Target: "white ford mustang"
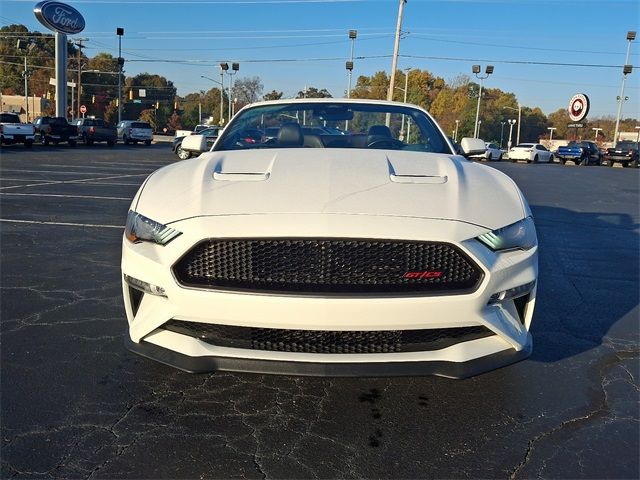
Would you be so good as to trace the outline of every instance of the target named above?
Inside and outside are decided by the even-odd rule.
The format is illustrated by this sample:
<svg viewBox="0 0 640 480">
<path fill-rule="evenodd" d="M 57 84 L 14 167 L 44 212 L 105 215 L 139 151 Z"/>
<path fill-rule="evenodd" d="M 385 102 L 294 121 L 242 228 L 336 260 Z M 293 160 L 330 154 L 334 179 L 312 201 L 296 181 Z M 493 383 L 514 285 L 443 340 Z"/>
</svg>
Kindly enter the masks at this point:
<svg viewBox="0 0 640 480">
<path fill-rule="evenodd" d="M 260 103 L 243 108 L 231 121 L 211 149 L 199 157 L 164 167 L 149 176 L 132 201 L 123 242 L 122 266 L 124 299 L 129 328 L 128 348 L 137 353 L 190 372 L 222 370 L 333 376 L 419 375 L 432 374 L 461 379 L 524 359 L 532 352 L 530 329 L 536 295 L 537 267 L 537 238 L 528 203 L 512 180 L 495 169 L 471 162 L 456 154 L 442 130 L 427 112 L 412 105 L 368 100 L 304 99 Z"/>
</svg>

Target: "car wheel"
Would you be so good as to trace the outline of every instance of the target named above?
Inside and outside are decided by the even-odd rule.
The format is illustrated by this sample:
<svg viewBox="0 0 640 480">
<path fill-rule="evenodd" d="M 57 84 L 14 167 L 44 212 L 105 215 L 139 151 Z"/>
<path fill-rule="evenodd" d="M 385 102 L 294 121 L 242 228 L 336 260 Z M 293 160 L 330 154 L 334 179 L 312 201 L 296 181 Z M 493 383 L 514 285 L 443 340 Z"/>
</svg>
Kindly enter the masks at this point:
<svg viewBox="0 0 640 480">
<path fill-rule="evenodd" d="M 147 140 L 144 142 L 146 146 L 150 146 L 151 144 L 151 140 Z"/>
<path fill-rule="evenodd" d="M 75 140 L 69 140 L 68 143 L 70 147 L 76 147 L 77 143 Z"/>
<path fill-rule="evenodd" d="M 185 160 L 190 158 L 191 157 L 191 153 L 182 149 L 181 145 L 179 145 L 176 150 L 176 152 L 178 156 L 181 160 Z"/>
<path fill-rule="evenodd" d="M 125 145 L 129 145 L 130 142 L 126 135 L 123 135 L 123 142 Z"/>
<path fill-rule="evenodd" d="M 554 156 L 552 155 L 550 155 L 548 162 L 548 163 L 552 164 L 550 163 L 554 163 Z"/>
<path fill-rule="evenodd" d="M 623 168 L 628 168 L 629 164 L 628 162 L 621 162 Z"/>
<path fill-rule="evenodd" d="M 43 144 L 46 146 L 48 146 L 50 142 L 49 141 L 46 137 L 47 136 L 43 136 Z"/>
<path fill-rule="evenodd" d="M 560 159 L 560 163 L 563 165 L 567 164 L 566 163 L 566 160 L 564 159 Z"/>
<path fill-rule="evenodd" d="M 115 141 L 113 140 L 109 140 L 108 139 L 107 144 L 109 147 L 113 147 L 115 145 Z"/>
<path fill-rule="evenodd" d="M 502 161 L 503 157 L 503 156 L 504 155 L 500 154 L 497 159 L 497 161 Z"/>
<path fill-rule="evenodd" d="M 634 160 L 630 163 L 630 167 L 633 168 L 638 168 L 639 166 L 639 162 L 637 158 L 636 160 Z"/>
<path fill-rule="evenodd" d="M 539 156 L 536 154 L 533 160 L 534 163 L 539 163 Z"/>
<path fill-rule="evenodd" d="M 25 140 L 24 144 L 25 148 L 31 148 L 33 145 L 33 141 L 29 140 Z"/>
<path fill-rule="evenodd" d="M 89 145 L 89 143 L 86 133 L 83 133 L 82 137 L 82 141 L 85 145 Z"/>
</svg>

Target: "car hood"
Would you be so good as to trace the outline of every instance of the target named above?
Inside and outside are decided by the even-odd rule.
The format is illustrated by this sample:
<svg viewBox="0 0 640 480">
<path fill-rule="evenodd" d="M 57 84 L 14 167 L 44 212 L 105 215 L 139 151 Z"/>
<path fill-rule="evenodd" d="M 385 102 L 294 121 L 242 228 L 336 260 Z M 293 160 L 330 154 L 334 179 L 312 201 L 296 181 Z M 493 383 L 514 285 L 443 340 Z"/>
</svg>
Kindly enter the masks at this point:
<svg viewBox="0 0 640 480">
<path fill-rule="evenodd" d="M 144 215 L 164 224 L 196 216 L 251 214 L 347 214 L 400 216 L 461 221 L 493 229 L 518 221 L 528 214 L 528 208 L 520 192 L 511 179 L 495 169 L 470 162 L 460 156 L 406 151 L 342 149 L 303 149 L 293 148 L 208 152 L 194 159 L 173 164 L 154 172 L 147 180 L 134 200 L 132 208 Z"/>
</svg>

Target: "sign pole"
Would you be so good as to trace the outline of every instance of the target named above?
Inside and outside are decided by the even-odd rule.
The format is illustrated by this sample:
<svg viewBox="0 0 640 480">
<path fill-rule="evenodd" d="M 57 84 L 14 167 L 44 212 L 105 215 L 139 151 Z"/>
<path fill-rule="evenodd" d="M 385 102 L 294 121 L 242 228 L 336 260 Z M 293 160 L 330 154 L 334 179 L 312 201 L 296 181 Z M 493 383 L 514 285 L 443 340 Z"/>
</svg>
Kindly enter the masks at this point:
<svg viewBox="0 0 640 480">
<path fill-rule="evenodd" d="M 67 118 L 67 68 L 67 35 L 59 32 L 55 32 L 55 68 L 56 90 L 55 94 L 56 108 L 56 116 Z"/>
</svg>

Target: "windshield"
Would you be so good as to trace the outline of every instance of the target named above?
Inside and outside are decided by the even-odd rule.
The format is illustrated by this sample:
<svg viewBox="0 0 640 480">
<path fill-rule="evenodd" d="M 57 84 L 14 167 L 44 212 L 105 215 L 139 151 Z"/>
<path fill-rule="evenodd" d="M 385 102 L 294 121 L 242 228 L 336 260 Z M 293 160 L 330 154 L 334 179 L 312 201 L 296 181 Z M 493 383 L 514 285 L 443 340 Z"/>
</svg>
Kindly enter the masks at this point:
<svg viewBox="0 0 640 480">
<path fill-rule="evenodd" d="M 1 114 L 0 115 L 0 122 L 3 123 L 20 123 L 20 119 L 18 115 L 14 114 L 7 113 L 3 113 Z"/>
<path fill-rule="evenodd" d="M 131 125 L 132 128 L 148 129 L 152 129 L 151 128 L 150 124 L 142 122 L 133 122 Z"/>
<path fill-rule="evenodd" d="M 421 111 L 407 106 L 395 105 L 328 101 L 307 103 L 297 102 L 259 105 L 240 112 L 234 119 L 215 146 L 213 150 L 231 150 L 265 148 L 347 148 L 404 150 L 452 154 L 450 147 L 433 121 Z"/>
</svg>

